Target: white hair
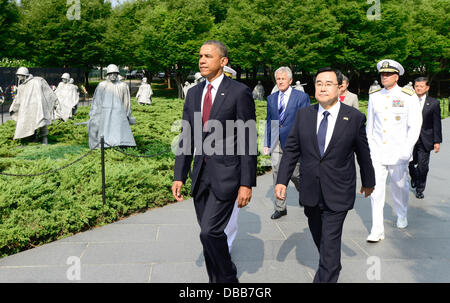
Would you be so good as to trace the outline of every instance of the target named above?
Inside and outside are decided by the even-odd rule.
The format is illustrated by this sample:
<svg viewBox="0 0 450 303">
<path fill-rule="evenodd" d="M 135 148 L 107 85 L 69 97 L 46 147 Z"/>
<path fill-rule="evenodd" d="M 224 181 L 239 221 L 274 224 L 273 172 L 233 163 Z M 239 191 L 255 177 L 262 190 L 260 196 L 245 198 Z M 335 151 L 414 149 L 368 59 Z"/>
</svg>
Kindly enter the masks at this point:
<svg viewBox="0 0 450 303">
<path fill-rule="evenodd" d="M 293 76 L 292 72 L 290 68 L 285 66 L 281 66 L 283 67 L 278 68 L 275 72 L 274 74 L 276 79 L 277 72 L 278 73 L 287 73 L 289 79 L 292 79 L 293 77 Z"/>
</svg>

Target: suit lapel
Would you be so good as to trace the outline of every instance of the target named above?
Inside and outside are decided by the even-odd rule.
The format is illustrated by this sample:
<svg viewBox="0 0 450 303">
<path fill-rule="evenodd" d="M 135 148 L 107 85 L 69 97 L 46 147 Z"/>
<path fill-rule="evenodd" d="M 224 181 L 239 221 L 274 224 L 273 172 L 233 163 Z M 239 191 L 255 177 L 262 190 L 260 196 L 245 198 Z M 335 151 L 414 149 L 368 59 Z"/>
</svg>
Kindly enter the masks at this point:
<svg viewBox="0 0 450 303">
<path fill-rule="evenodd" d="M 201 114 L 201 107 L 203 100 L 202 101 L 202 96 L 205 85 L 206 82 L 204 81 L 199 84 L 198 83 L 198 87 L 195 93 L 196 94 L 194 100 L 194 112 L 200 112 Z"/>
<path fill-rule="evenodd" d="M 285 122 L 290 112 L 289 108 L 295 106 L 293 103 L 294 103 L 294 97 L 295 99 L 294 95 L 295 93 L 293 88 L 290 95 L 290 96 L 288 100 L 287 106 L 285 110 Z M 296 111 L 293 113 L 296 114 Z"/>
<path fill-rule="evenodd" d="M 327 155 L 334 146 L 340 137 L 342 136 L 345 129 L 348 125 L 351 118 L 348 112 L 342 104 L 341 105 L 338 114 L 333 132 L 331 139 L 323 156 L 323 158 L 327 156 Z"/>
<path fill-rule="evenodd" d="M 320 153 L 318 145 L 317 130 L 317 119 L 318 109 L 319 105 L 317 104 L 314 105 L 309 107 L 309 108 L 311 112 L 311 121 L 309 124 L 313 129 L 312 128 L 313 140 L 313 145 L 316 152 L 319 158 L 320 158 Z"/>
<path fill-rule="evenodd" d="M 422 111 L 422 116 L 425 117 L 426 113 L 431 107 L 431 102 L 432 100 L 427 96 L 424 101 L 424 105 Z"/>
</svg>

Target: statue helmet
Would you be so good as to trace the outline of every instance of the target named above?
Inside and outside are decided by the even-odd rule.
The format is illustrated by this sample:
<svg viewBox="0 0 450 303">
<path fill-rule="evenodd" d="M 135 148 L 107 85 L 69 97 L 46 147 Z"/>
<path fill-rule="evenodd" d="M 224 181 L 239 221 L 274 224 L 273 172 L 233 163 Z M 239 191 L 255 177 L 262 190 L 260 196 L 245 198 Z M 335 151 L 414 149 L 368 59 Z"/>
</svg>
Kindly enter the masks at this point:
<svg viewBox="0 0 450 303">
<path fill-rule="evenodd" d="M 148 83 L 147 82 L 147 78 L 145 76 L 143 79 L 142 77 L 142 82 Z"/>
<path fill-rule="evenodd" d="M 64 73 L 61 78 L 64 79 L 69 80 L 70 82 L 70 77 L 69 73 Z"/>
<path fill-rule="evenodd" d="M 117 66 L 113 64 L 109 64 L 111 65 L 108 65 L 107 70 L 107 74 L 114 73 L 119 73 L 119 70 Z"/>
<path fill-rule="evenodd" d="M 69 83 L 72 84 L 74 83 L 74 79 L 72 78 L 71 77 Z"/>
<path fill-rule="evenodd" d="M 119 73 L 118 78 L 118 79 L 120 82 L 123 78 Z"/>
<path fill-rule="evenodd" d="M 16 75 L 29 76 L 29 70 L 25 67 L 21 67 L 17 70 Z"/>
<path fill-rule="evenodd" d="M 195 73 L 194 78 L 196 80 L 200 80 L 198 79 L 202 78 L 202 76 L 200 72 L 196 72 L 198 73 Z"/>
</svg>

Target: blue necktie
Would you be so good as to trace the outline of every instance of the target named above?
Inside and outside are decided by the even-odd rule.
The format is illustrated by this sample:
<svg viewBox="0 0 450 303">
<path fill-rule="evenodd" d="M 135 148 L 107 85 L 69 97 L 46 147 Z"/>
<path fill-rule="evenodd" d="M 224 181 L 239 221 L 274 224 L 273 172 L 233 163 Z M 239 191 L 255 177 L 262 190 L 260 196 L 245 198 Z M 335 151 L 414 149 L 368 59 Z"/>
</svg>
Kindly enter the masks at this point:
<svg viewBox="0 0 450 303">
<path fill-rule="evenodd" d="M 284 93 L 280 92 L 280 98 L 279 115 L 279 124 L 282 125 L 285 119 L 285 112 L 284 97 Z"/>
<path fill-rule="evenodd" d="M 323 156 L 325 148 L 325 142 L 327 130 L 328 123 L 327 118 L 328 117 L 330 113 L 328 111 L 324 111 L 323 114 L 324 116 L 320 124 L 317 136 L 319 149 L 321 157 Z"/>
</svg>

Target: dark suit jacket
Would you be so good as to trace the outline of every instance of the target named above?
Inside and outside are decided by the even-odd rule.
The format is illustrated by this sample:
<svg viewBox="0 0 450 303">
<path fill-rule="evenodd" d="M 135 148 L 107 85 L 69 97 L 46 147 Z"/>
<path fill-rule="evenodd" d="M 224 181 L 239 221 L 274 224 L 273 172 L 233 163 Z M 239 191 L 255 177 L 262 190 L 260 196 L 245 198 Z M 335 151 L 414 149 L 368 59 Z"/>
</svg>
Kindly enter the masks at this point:
<svg viewBox="0 0 450 303">
<path fill-rule="evenodd" d="M 298 109 L 309 106 L 310 102 L 309 96 L 306 93 L 293 89 L 292 90 L 285 113 L 285 119 L 282 125 L 271 127 L 271 120 L 279 120 L 278 101 L 279 91 L 276 92 L 268 96 L 267 103 L 267 110 L 266 127 L 265 142 L 264 146 L 269 147 L 271 152 L 275 146 L 275 144 L 278 140 L 279 136 L 281 147 L 284 148 L 288 136 L 291 128 L 294 122 L 296 113 Z"/>
<path fill-rule="evenodd" d="M 188 90 L 183 111 L 183 123 L 174 170 L 174 180 L 185 182 L 193 160 L 194 146 L 196 149 L 193 169 L 191 195 L 195 194 L 197 180 L 202 166 L 206 162 L 214 168 L 208 171 L 214 172 L 209 177 L 214 194 L 221 200 L 229 200 L 236 196 L 240 186 L 246 186 L 251 187 L 256 186 L 257 149 L 256 134 L 256 123 L 255 106 L 250 89 L 245 85 L 225 76 L 219 87 L 211 109 L 208 127 L 215 124 L 210 120 L 217 120 L 218 128 L 208 132 L 202 132 L 201 115 L 202 93 L 206 82 L 201 83 Z M 226 121 L 234 122 L 238 120 L 248 124 L 247 134 L 249 128 L 254 134 L 253 138 L 245 137 L 238 133 L 236 128 L 227 132 Z M 219 152 L 206 154 L 203 146 L 204 141 L 206 146 L 216 147 Z M 245 153 L 238 153 L 238 147 L 245 148 Z M 250 148 L 254 148 L 254 155 L 249 154 Z M 195 122 L 194 126 L 194 116 L 196 116 Z"/>
<path fill-rule="evenodd" d="M 442 131 L 441 122 L 440 103 L 437 99 L 427 96 L 424 104 L 422 113 L 423 115 L 423 119 L 421 131 L 419 139 L 423 144 L 426 150 L 430 151 L 434 149 L 434 143 L 442 143 Z"/>
<path fill-rule="evenodd" d="M 317 122 L 318 104 L 299 110 L 285 146 L 278 174 L 277 183 L 287 185 L 297 162 L 300 157 L 300 181 L 299 200 L 301 205 L 313 207 L 317 205 L 322 194 L 326 205 L 333 211 L 345 211 L 353 208 L 356 192 L 356 183 L 355 152 L 360 168 L 360 172 L 363 186 L 369 188 L 375 186 L 375 176 L 365 130 L 365 116 L 355 108 L 342 104 L 340 108 L 333 133 L 329 144 L 322 158 L 321 158 L 317 141 Z"/>
</svg>

